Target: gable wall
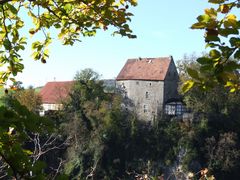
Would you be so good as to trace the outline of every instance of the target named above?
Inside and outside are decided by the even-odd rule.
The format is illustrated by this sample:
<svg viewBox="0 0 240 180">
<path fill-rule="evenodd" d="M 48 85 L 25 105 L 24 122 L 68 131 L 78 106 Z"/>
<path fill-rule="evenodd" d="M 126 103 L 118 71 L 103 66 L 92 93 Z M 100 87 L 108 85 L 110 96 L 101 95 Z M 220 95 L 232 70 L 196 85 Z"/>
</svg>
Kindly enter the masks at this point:
<svg viewBox="0 0 240 180">
<path fill-rule="evenodd" d="M 178 88 L 179 78 L 178 74 L 174 61 L 171 61 L 170 65 L 165 78 L 164 83 L 164 103 L 170 99 L 174 98 L 175 99 L 179 97 L 178 92 Z"/>
</svg>

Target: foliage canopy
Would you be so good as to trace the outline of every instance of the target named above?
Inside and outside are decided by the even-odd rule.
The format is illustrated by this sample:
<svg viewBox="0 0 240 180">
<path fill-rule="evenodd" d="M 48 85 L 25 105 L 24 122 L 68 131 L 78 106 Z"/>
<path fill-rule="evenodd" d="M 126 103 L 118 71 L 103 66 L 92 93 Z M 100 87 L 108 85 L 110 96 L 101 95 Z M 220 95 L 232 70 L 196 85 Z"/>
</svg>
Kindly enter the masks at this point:
<svg viewBox="0 0 240 180">
<path fill-rule="evenodd" d="M 200 87 L 205 90 L 214 86 L 219 83 L 229 88 L 231 92 L 233 92 L 240 89 L 239 74 L 238 72 L 240 68 L 239 60 L 240 58 L 240 36 L 239 38 L 240 21 L 237 16 L 235 12 L 239 12 L 240 4 L 240 0 L 208 0 L 209 3 L 213 4 L 213 7 L 205 10 L 204 14 L 197 17 L 197 22 L 190 27 L 193 29 L 204 29 L 205 33 L 204 37 L 206 44 L 206 48 L 211 48 L 207 56 L 198 58 L 197 61 L 200 65 L 200 69 L 196 70 L 191 68 L 186 69 L 192 80 L 186 81 L 183 87 L 183 91 L 186 92 L 195 85 Z"/>
<path fill-rule="evenodd" d="M 0 73 L 0 85 L 3 85 L 8 79 L 15 81 L 12 76 L 15 76 L 24 69 L 24 68 L 20 54 L 26 47 L 28 36 L 34 36 L 41 31 L 43 36 L 39 35 L 35 38 L 45 39 L 43 41 L 37 40 L 32 43 L 32 56 L 34 60 L 41 60 L 44 64 L 49 56 L 48 46 L 52 41 L 53 37 L 50 32 L 56 31 L 60 40 L 61 40 L 64 45 L 73 45 L 75 41 L 79 41 L 80 36 L 94 36 L 97 30 L 100 29 L 107 30 L 110 25 L 116 28 L 115 34 L 119 34 L 131 38 L 135 38 L 136 36 L 132 34 L 128 24 L 131 19 L 130 18 L 133 14 L 128 11 L 129 6 L 136 6 L 137 4 L 136 0 L 81 0 L 77 1 L 73 0 L 0 0 L 0 65 L 4 66 Z M 30 27 L 27 34 L 21 33 L 26 31 L 23 27 Z M 27 16 L 31 19 L 29 22 Z M 31 22 L 31 24 L 26 24 Z"/>
</svg>

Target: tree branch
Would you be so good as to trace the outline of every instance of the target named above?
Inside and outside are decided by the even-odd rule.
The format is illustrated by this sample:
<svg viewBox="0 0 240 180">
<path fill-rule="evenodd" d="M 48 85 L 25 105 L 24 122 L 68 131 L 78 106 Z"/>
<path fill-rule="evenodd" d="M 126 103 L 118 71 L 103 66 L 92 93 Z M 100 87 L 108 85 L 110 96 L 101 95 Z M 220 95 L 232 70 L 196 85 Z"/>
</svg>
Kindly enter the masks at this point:
<svg viewBox="0 0 240 180">
<path fill-rule="evenodd" d="M 13 162 L 9 161 L 8 160 L 3 153 L 0 152 L 0 155 L 2 158 L 9 166 L 11 168 L 15 178 L 17 179 L 18 178 L 17 173 L 18 175 L 17 171 L 12 164 L 12 163 Z"/>
<path fill-rule="evenodd" d="M 0 5 L 3 5 L 8 2 L 13 1 L 11 0 L 0 0 Z"/>
</svg>

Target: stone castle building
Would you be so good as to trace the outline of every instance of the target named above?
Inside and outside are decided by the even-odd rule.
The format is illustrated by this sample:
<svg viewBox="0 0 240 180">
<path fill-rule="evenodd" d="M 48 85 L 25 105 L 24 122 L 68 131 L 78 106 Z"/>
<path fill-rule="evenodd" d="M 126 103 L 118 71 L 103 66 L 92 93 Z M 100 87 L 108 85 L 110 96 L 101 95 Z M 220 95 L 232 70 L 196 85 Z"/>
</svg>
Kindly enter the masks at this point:
<svg viewBox="0 0 240 180">
<path fill-rule="evenodd" d="M 176 100 L 178 97 L 178 90 L 177 92 L 179 78 L 177 70 L 174 62 L 172 56 L 168 57 L 154 58 L 149 58 L 129 59 L 124 66 L 118 75 L 116 79 L 118 88 L 120 88 L 124 94 L 125 97 L 130 99 L 137 114 L 139 119 L 153 122 L 152 121 L 164 110 L 167 114 L 171 114 L 175 115 L 176 111 L 180 111 L 182 107 Z"/>
<path fill-rule="evenodd" d="M 139 119 L 152 122 L 159 114 L 163 112 L 168 115 L 175 116 L 182 115 L 184 111 L 184 107 L 182 103 L 179 99 L 178 91 L 177 91 L 179 79 L 175 64 L 172 57 L 151 58 L 147 58 L 129 59 L 124 66 L 120 72 L 115 80 L 103 80 L 106 92 L 114 92 L 115 86 L 120 89 L 124 96 L 127 103 L 125 103 L 126 107 L 135 111 Z M 48 111 L 53 111 L 62 109 L 62 104 L 67 98 L 72 86 L 74 83 L 74 81 L 62 81 L 58 82 L 54 81 L 55 82 L 49 82 L 41 89 L 40 94 L 43 103 L 42 106 L 43 108 L 40 114 L 43 115 Z"/>
</svg>

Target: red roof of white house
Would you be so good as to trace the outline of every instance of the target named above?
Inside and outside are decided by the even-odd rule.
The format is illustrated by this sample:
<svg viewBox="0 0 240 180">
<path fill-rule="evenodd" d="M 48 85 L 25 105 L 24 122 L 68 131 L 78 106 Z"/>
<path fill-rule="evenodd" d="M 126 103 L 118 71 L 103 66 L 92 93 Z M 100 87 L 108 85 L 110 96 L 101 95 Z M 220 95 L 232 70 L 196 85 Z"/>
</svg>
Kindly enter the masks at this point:
<svg viewBox="0 0 240 180">
<path fill-rule="evenodd" d="M 165 78 L 172 59 L 171 55 L 170 57 L 149 58 L 145 58 L 131 59 L 128 60 L 118 75 L 116 79 L 119 80 L 148 80 L 163 81 Z"/>
<path fill-rule="evenodd" d="M 39 93 L 42 99 L 42 102 L 46 104 L 58 104 L 62 102 L 68 95 L 74 82 L 72 81 L 63 81 L 61 82 L 49 82 L 41 89 L 40 93 Z"/>
</svg>

